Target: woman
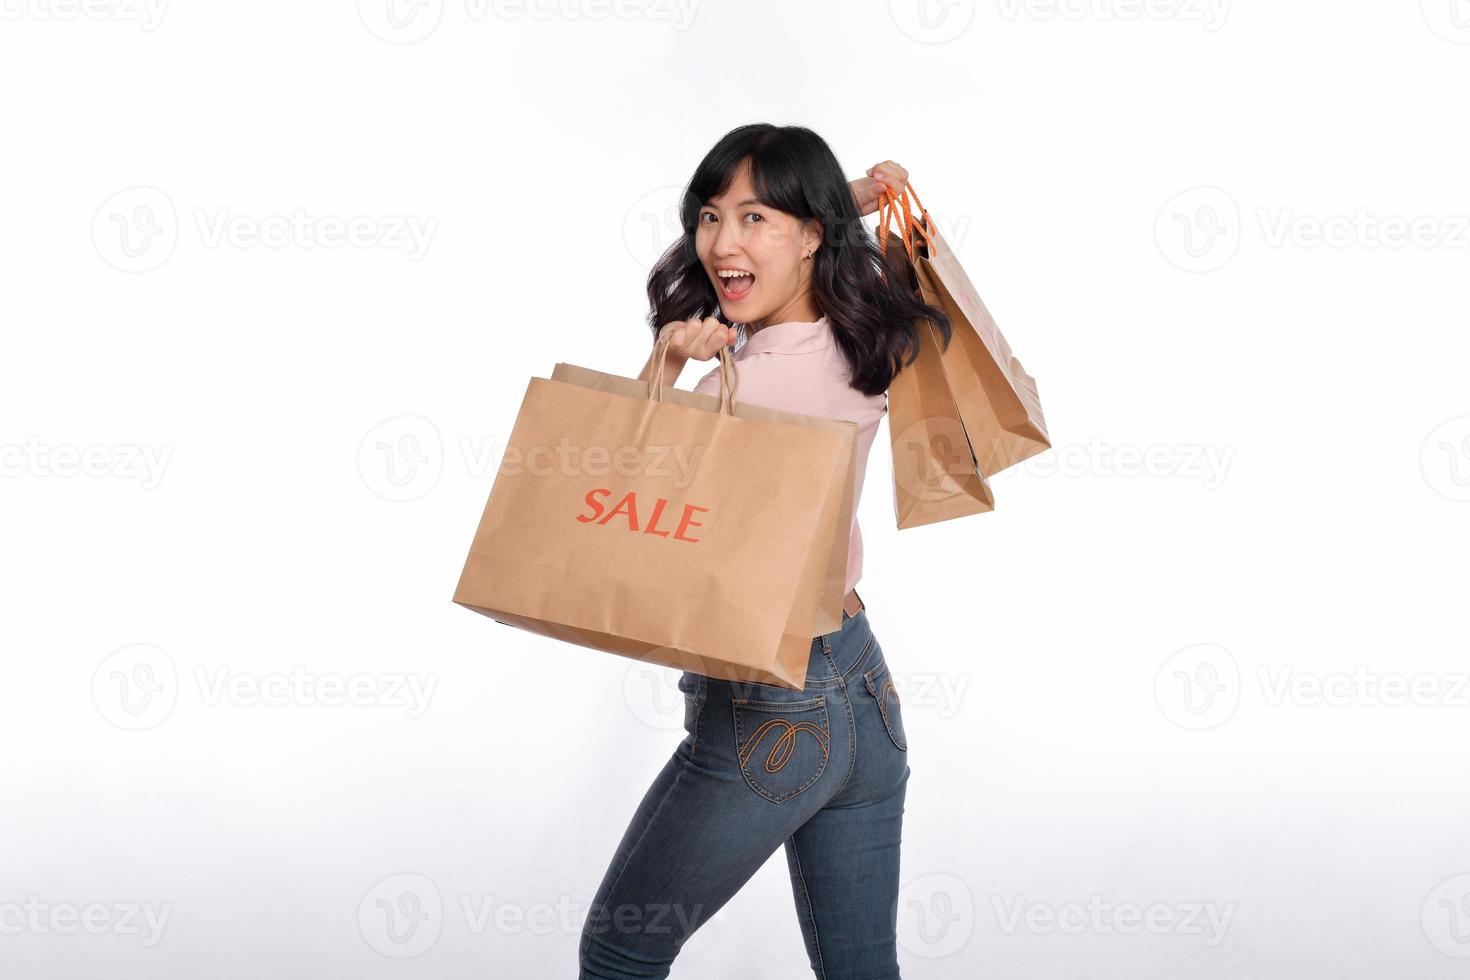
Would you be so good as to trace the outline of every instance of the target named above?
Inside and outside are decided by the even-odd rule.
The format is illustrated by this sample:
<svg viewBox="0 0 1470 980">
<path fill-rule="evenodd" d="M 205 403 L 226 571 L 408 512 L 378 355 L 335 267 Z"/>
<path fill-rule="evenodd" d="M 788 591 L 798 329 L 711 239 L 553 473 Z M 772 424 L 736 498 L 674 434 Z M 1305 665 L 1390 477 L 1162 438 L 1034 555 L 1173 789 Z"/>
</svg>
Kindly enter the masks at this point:
<svg viewBox="0 0 1470 980">
<path fill-rule="evenodd" d="M 881 650 L 853 586 L 860 576 L 862 554 L 855 499 L 842 627 L 812 640 L 805 690 L 731 682 L 685 671 L 678 684 L 686 699 L 686 737 L 646 793 L 613 857 L 581 932 L 580 977 L 602 980 L 665 977 L 684 941 L 723 906 L 776 849 L 784 845 L 811 967 L 820 980 L 897 977 L 896 926 L 901 821 L 909 766 L 899 703 Z M 930 317 L 948 342 L 950 326 L 942 311 L 923 304 L 898 257 L 885 275 L 878 246 L 858 218 L 875 210 L 883 188 L 902 192 L 908 173 L 890 160 L 849 185 L 827 143 L 806 128 L 752 124 L 732 130 L 699 163 L 680 211 L 684 236 L 658 262 L 648 283 L 654 338 L 672 334 L 664 383 L 673 384 L 689 359 L 709 361 L 726 345 L 736 345 L 737 401 L 858 423 L 856 494 L 860 494 L 868 455 L 893 375 L 917 354 L 916 318 Z M 694 389 L 719 394 L 718 363 Z"/>
</svg>

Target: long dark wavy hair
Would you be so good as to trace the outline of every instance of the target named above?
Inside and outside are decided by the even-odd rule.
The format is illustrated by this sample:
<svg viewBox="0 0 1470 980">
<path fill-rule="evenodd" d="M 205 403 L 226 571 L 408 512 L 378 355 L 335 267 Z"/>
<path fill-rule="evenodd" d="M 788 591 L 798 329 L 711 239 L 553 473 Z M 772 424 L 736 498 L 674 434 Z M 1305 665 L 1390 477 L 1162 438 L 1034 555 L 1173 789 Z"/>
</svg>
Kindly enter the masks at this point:
<svg viewBox="0 0 1470 980">
<path fill-rule="evenodd" d="M 901 249 L 888 247 L 886 268 L 874 236 L 862 224 L 849 182 L 828 144 L 808 128 L 757 123 L 737 127 L 722 138 L 699 163 L 684 194 L 680 210 L 682 236 L 659 259 L 648 278 L 649 324 L 656 338 L 660 327 L 670 321 L 714 317 L 730 326 L 720 310 L 718 296 L 696 253 L 695 232 L 699 209 L 726 191 L 743 162 L 750 160 L 751 179 L 760 203 L 801 219 L 817 218 L 823 225 L 823 242 L 815 251 L 811 288 L 816 307 L 826 316 L 849 368 L 850 386 L 870 396 L 885 393 L 894 375 L 917 357 L 919 349 L 918 319 L 926 318 L 936 325 L 947 349 L 953 331 L 945 311 L 922 302 L 912 270 Z"/>
</svg>

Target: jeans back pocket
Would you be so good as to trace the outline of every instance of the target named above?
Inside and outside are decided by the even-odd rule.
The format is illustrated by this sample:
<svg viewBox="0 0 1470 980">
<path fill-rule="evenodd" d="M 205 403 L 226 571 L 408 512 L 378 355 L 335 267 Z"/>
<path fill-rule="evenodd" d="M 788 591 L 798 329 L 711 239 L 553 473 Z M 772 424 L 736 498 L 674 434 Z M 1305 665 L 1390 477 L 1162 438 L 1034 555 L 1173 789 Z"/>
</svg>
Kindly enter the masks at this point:
<svg viewBox="0 0 1470 980">
<path fill-rule="evenodd" d="M 867 689 L 877 701 L 881 712 L 884 724 L 890 738 L 899 749 L 907 751 L 906 734 L 904 729 L 899 694 L 892 681 L 886 661 L 882 661 L 864 674 Z"/>
<path fill-rule="evenodd" d="M 736 753 L 741 771 L 750 787 L 768 800 L 779 803 L 796 795 L 814 783 L 825 769 L 830 753 L 830 729 L 825 696 L 819 695 L 803 701 L 764 701 L 745 698 L 732 698 L 731 705 L 734 721 Z"/>
</svg>

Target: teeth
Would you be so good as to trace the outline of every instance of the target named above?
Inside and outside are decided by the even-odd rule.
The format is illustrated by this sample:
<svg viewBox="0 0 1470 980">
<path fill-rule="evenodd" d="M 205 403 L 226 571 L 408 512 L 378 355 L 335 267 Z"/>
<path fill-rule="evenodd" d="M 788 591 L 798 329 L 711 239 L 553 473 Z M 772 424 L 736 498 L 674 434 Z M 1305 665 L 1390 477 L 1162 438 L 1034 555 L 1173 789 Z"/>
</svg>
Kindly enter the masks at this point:
<svg viewBox="0 0 1470 980">
<path fill-rule="evenodd" d="M 719 270 L 716 274 L 722 278 L 731 278 L 743 276 L 752 276 L 753 274 L 747 272 L 734 270 Z"/>
</svg>

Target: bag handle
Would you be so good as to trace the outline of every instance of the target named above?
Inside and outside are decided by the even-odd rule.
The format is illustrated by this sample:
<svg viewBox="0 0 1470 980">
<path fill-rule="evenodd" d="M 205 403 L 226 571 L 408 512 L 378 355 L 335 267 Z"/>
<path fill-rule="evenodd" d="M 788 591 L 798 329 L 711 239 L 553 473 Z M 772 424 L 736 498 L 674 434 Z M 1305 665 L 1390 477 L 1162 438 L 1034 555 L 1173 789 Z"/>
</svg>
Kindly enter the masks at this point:
<svg viewBox="0 0 1470 980">
<path fill-rule="evenodd" d="M 877 232 L 881 254 L 885 256 L 890 226 L 896 217 L 900 219 L 900 238 L 910 259 L 915 259 L 918 243 L 917 238 L 921 236 L 932 253 L 934 242 L 930 235 L 931 221 L 930 216 L 910 184 L 905 184 L 901 193 L 895 193 L 885 185 L 880 193 Z M 916 223 L 909 200 L 910 196 L 920 213 L 920 218 Z"/>
<path fill-rule="evenodd" d="M 650 402 L 663 403 L 663 397 L 666 356 L 672 341 L 672 331 L 656 339 L 653 352 L 653 368 L 650 373 L 648 398 Z M 727 345 L 722 345 L 718 351 L 721 386 L 721 397 L 720 414 L 733 415 L 733 403 L 737 380 L 735 363 Z"/>
</svg>

